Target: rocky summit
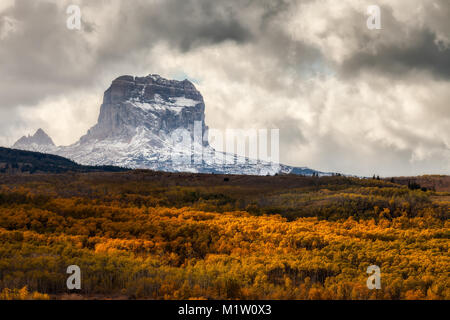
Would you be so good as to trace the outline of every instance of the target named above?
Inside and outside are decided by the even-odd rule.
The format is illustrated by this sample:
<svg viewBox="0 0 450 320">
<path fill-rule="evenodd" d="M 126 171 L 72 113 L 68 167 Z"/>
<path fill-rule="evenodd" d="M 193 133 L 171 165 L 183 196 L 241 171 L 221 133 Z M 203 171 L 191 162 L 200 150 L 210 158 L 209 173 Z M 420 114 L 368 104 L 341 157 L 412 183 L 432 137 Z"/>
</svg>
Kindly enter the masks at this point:
<svg viewBox="0 0 450 320">
<path fill-rule="evenodd" d="M 13 146 L 13 148 L 18 149 L 26 149 L 32 151 L 45 151 L 49 148 L 56 147 L 52 139 L 40 128 L 36 132 L 33 136 L 29 136 L 31 135 L 21 137 Z"/>
<path fill-rule="evenodd" d="M 189 80 L 180 81 L 164 79 L 158 75 L 153 74 L 145 77 L 137 77 L 126 75 L 113 80 L 111 86 L 105 91 L 98 121 L 79 141 L 72 145 L 57 147 L 44 131 L 39 129 L 33 137 L 21 137 L 12 148 L 60 155 L 84 165 L 111 165 L 132 168 L 139 168 L 175 172 L 192 172 L 263 175 L 281 173 L 290 173 L 310 175 L 319 172 L 306 168 L 298 168 L 272 163 L 268 161 L 255 161 L 239 156 L 216 151 L 208 143 L 208 128 L 205 123 L 205 106 L 202 95 Z M 223 162 L 231 157 L 232 161 Z"/>
<path fill-rule="evenodd" d="M 135 136 L 137 127 L 146 130 L 155 135 L 168 135 L 176 129 L 184 128 L 191 132 L 196 121 L 201 123 L 202 134 L 206 131 L 204 114 L 205 108 L 202 96 L 191 82 L 187 80 L 181 81 L 167 80 L 157 75 L 150 75 L 146 77 L 123 76 L 114 80 L 111 85 L 105 93 L 99 116 L 98 122 L 81 140 L 82 144 L 90 141 L 117 138 L 121 140 L 130 140 Z M 158 144 L 158 138 L 154 143 Z"/>
</svg>

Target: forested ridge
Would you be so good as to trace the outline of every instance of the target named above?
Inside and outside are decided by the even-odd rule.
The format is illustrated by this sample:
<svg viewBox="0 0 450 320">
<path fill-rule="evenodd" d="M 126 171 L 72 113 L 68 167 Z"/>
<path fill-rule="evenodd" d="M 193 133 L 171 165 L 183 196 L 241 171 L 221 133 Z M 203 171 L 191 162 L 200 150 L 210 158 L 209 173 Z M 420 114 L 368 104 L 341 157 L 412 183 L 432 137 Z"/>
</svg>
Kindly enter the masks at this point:
<svg viewBox="0 0 450 320">
<path fill-rule="evenodd" d="M 17 174 L 53 173 L 76 172 L 118 172 L 127 171 L 127 169 L 113 166 L 85 166 L 77 164 L 73 161 L 60 156 L 43 153 L 20 150 L 0 147 L 0 173 Z"/>
<path fill-rule="evenodd" d="M 22 175 L 0 175 L 0 299 L 37 299 L 60 298 L 74 292 L 84 297 L 139 299 L 450 299 L 449 215 L 450 211 L 450 193 L 410 187 L 385 180 L 338 177 L 305 177 L 293 176 L 257 177 L 162 173 L 138 170 L 124 173 L 78 173 Z M 82 290 L 69 291 L 66 286 L 68 265 L 79 265 L 82 273 Z M 368 265 L 378 265 L 381 270 L 381 290 L 369 290 L 366 285 Z"/>
</svg>

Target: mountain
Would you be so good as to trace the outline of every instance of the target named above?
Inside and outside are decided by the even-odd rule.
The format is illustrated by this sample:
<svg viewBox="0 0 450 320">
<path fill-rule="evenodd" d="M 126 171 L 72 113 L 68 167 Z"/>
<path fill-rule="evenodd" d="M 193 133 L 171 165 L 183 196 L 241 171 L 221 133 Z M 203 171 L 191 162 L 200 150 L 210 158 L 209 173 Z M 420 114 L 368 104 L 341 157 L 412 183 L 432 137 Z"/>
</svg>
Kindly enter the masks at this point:
<svg viewBox="0 0 450 320">
<path fill-rule="evenodd" d="M 13 146 L 13 148 L 18 149 L 24 149 L 32 151 L 48 151 L 46 150 L 56 147 L 53 141 L 42 129 L 38 129 L 33 136 L 27 135 L 29 136 L 24 136 L 17 141 Z"/>
<path fill-rule="evenodd" d="M 84 165 L 109 165 L 132 168 L 151 169 L 161 171 L 261 175 L 287 173 L 310 175 L 324 174 L 308 168 L 297 168 L 260 160 L 253 160 L 240 156 L 218 152 L 208 144 L 208 128 L 205 123 L 205 104 L 201 94 L 189 80 L 180 81 L 164 79 L 158 75 L 153 74 L 145 77 L 122 76 L 112 81 L 111 86 L 105 91 L 98 121 L 79 141 L 72 145 L 63 147 L 56 147 L 48 136 L 41 129 L 32 137 L 23 137 L 13 145 L 19 149 L 45 152 L 60 155 Z"/>
<path fill-rule="evenodd" d="M 126 171 L 129 169 L 109 166 L 82 166 L 68 159 L 58 156 L 36 152 L 19 150 L 0 147 L 0 173 L 53 173 L 76 172 L 117 172 Z"/>
</svg>

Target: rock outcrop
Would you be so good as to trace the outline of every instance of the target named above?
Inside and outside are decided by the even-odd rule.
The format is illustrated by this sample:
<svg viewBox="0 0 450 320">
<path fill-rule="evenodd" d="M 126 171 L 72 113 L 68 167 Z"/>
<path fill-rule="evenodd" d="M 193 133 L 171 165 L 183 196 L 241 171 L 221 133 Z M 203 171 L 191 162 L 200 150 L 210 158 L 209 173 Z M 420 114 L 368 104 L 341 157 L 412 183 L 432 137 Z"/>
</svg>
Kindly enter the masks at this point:
<svg viewBox="0 0 450 320">
<path fill-rule="evenodd" d="M 136 128 L 142 127 L 157 135 L 161 134 L 170 135 L 175 129 L 184 128 L 193 133 L 195 121 L 200 122 L 203 135 L 206 131 L 204 111 L 205 107 L 202 96 L 191 82 L 187 80 L 181 81 L 167 80 L 157 75 L 150 75 L 145 77 L 122 76 L 114 80 L 105 93 L 97 124 L 81 139 L 81 143 L 87 143 L 92 140 L 101 140 L 109 138 L 130 139 L 135 135 Z"/>
</svg>

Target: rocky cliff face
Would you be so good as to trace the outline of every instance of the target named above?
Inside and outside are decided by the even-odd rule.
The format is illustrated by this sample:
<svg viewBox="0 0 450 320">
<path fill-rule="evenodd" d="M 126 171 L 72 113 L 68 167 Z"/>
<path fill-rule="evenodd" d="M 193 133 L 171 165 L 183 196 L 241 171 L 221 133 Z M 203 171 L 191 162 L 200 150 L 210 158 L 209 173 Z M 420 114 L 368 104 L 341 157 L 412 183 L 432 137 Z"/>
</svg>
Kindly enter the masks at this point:
<svg viewBox="0 0 450 320">
<path fill-rule="evenodd" d="M 136 128 L 141 128 L 157 135 L 164 135 L 169 136 L 175 129 L 184 128 L 193 133 L 195 120 L 201 123 L 202 133 L 206 131 L 204 111 L 205 107 L 202 96 L 191 82 L 187 80 L 181 81 L 167 80 L 157 75 L 150 75 L 145 77 L 122 76 L 114 80 L 105 93 L 99 116 L 98 122 L 86 135 L 81 138 L 81 143 L 87 143 L 93 140 L 100 140 L 112 138 L 117 138 L 121 140 L 130 140 L 136 133 Z"/>
<path fill-rule="evenodd" d="M 216 151 L 208 144 L 207 135 L 208 128 L 205 124 L 205 105 L 201 94 L 190 81 L 167 80 L 157 75 L 151 75 L 144 77 L 127 76 L 116 78 L 105 92 L 97 124 L 93 127 L 75 144 L 65 147 L 56 147 L 48 136 L 41 129 L 32 137 L 22 138 L 13 146 L 19 149 L 44 152 L 63 156 L 84 165 L 111 165 L 132 168 L 143 168 L 163 171 L 242 174 L 262 175 L 280 173 L 310 174 L 317 172 L 307 168 L 297 168 L 260 161 L 251 161 L 245 158 Z M 223 158 L 234 159 L 234 163 L 224 163 Z"/>
</svg>

